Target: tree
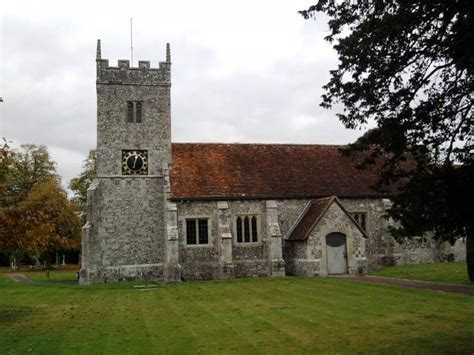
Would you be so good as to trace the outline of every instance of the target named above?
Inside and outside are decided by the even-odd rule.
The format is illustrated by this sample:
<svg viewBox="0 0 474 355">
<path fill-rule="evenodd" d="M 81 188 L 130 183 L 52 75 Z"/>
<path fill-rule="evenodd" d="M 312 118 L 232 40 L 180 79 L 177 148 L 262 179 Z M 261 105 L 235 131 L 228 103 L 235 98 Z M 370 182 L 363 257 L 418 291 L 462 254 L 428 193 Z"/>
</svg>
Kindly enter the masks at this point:
<svg viewBox="0 0 474 355">
<path fill-rule="evenodd" d="M 6 139 L 2 137 L 3 142 L 0 148 L 0 222 L 2 218 L 3 209 L 5 202 L 3 197 L 5 196 L 10 174 L 10 168 L 12 164 L 13 159 L 12 155 L 12 151 L 9 145 L 10 142 Z M 0 266 L 5 266 L 9 258 L 6 254 L 4 250 L 0 249 Z"/>
<path fill-rule="evenodd" d="M 58 178 L 50 178 L 45 181 L 34 185 L 23 200 L 5 211 L 2 223 L 8 233 L 0 241 L 0 246 L 5 250 L 18 250 L 32 257 L 38 257 L 42 254 L 46 256 L 45 260 L 49 266 L 55 252 L 59 250 L 76 249 L 80 248 L 80 236 L 81 222 L 73 205 L 69 201 L 65 192 L 61 187 Z"/>
<path fill-rule="evenodd" d="M 0 149 L 0 208 L 6 203 L 5 198 L 7 189 L 7 185 L 10 180 L 11 167 L 13 163 L 13 153 L 9 145 L 9 142 L 5 138 L 1 138 L 3 139 L 3 143 Z"/>
<path fill-rule="evenodd" d="M 61 187 L 59 178 L 55 172 L 55 164 L 50 158 L 45 146 L 24 145 L 10 153 L 7 159 L 0 162 L 5 169 L 0 176 L 0 234 L 0 250 L 14 259 L 21 255 L 37 258 L 41 255 L 45 255 L 49 266 L 54 251 L 69 249 L 78 249 L 80 242 L 80 230 L 81 222 L 78 216 L 78 208 L 68 200 L 66 192 Z"/>
<path fill-rule="evenodd" d="M 84 160 L 82 172 L 75 178 L 71 179 L 70 184 L 70 188 L 74 193 L 73 201 L 77 203 L 80 207 L 82 217 L 85 218 L 85 214 L 87 201 L 87 190 L 95 177 L 96 177 L 97 168 L 96 159 L 96 150 L 90 150 L 88 157 Z"/>
<path fill-rule="evenodd" d="M 9 166 L 4 175 L 5 183 L 4 190 L 0 198 L 0 205 L 7 206 L 18 202 L 25 198 L 28 193 L 35 184 L 42 182 L 52 177 L 56 176 L 56 166 L 55 162 L 51 160 L 49 153 L 46 147 L 42 145 L 38 146 L 29 144 L 21 145 L 19 149 L 11 151 L 10 157 L 6 162 Z"/>
<path fill-rule="evenodd" d="M 383 169 L 382 184 L 404 181 L 400 193 L 394 200 L 390 215 L 401 222 L 397 236 L 410 236 L 433 230 L 435 239 L 452 241 L 461 235 L 466 237 L 468 276 L 474 282 L 474 151 L 473 122 L 474 74 L 474 2 L 467 0 L 444 0 L 348 1 L 321 0 L 301 13 L 305 18 L 316 18 L 318 12 L 328 15 L 330 32 L 325 39 L 334 45 L 339 61 L 338 68 L 331 71 L 330 81 L 326 84 L 321 106 L 329 109 L 341 102 L 344 110 L 337 116 L 347 128 L 363 128 L 368 122 L 377 125 L 349 147 L 346 153 L 369 152 L 366 163 L 379 161 Z"/>
</svg>

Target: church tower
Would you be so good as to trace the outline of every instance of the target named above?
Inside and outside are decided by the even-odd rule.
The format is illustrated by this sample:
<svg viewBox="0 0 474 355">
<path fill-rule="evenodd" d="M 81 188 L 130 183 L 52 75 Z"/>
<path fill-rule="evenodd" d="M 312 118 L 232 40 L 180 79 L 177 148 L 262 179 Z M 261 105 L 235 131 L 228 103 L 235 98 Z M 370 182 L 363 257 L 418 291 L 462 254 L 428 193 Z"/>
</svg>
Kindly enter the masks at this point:
<svg viewBox="0 0 474 355">
<path fill-rule="evenodd" d="M 138 61 L 138 67 L 131 67 L 128 60 L 119 60 L 117 67 L 109 66 L 108 59 L 102 59 L 100 39 L 98 39 L 96 56 L 97 74 L 96 80 L 97 98 L 97 175 L 88 192 L 87 222 L 83 229 L 82 266 L 80 276 L 81 284 L 112 282 L 134 279 L 172 280 L 179 279 L 179 275 L 170 275 L 169 265 L 175 258 L 168 251 L 174 249 L 168 245 L 167 208 L 169 189 L 168 171 L 171 164 L 171 111 L 170 104 L 171 70 L 170 47 L 166 45 L 166 61 L 160 62 L 158 68 L 150 68 L 150 61 Z"/>
</svg>

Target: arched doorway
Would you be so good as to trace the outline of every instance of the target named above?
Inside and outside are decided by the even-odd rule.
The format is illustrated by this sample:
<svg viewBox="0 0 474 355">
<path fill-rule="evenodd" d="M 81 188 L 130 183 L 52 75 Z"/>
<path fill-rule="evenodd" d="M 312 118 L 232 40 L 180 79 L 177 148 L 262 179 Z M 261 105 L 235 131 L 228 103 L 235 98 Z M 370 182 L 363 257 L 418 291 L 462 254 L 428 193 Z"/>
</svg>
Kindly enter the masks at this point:
<svg viewBox="0 0 474 355">
<path fill-rule="evenodd" d="M 346 239 L 346 235 L 341 233 L 331 233 L 326 236 L 327 262 L 328 274 L 343 274 L 347 273 L 347 262 Z"/>
</svg>

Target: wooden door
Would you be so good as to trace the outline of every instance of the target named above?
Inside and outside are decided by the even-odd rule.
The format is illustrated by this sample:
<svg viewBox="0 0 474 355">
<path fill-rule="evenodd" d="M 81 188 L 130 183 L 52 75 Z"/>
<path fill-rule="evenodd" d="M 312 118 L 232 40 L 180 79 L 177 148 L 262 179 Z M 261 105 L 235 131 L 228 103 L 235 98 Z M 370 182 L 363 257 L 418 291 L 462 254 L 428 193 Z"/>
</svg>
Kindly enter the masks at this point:
<svg viewBox="0 0 474 355">
<path fill-rule="evenodd" d="M 347 267 L 346 236 L 341 233 L 331 233 L 326 236 L 327 258 L 328 274 L 343 274 L 347 273 Z"/>
</svg>

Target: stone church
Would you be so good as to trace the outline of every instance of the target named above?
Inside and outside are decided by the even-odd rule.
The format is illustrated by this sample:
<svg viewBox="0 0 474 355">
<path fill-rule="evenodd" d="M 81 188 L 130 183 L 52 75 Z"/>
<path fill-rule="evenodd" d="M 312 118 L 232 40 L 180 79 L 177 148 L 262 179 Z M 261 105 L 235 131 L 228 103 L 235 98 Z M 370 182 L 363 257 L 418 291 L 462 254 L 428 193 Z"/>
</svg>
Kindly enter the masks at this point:
<svg viewBox="0 0 474 355">
<path fill-rule="evenodd" d="M 309 277 L 365 272 L 386 264 L 400 264 L 436 261 L 448 252 L 460 258 L 462 246 L 452 249 L 422 237 L 398 245 L 388 232 L 389 220 L 384 217 L 394 191 L 376 192 L 371 188 L 378 179 L 378 171 L 356 169 L 357 162 L 339 154 L 339 146 L 330 145 L 174 143 L 171 138 L 171 69 L 170 46 L 166 46 L 166 59 L 153 69 L 148 61 L 138 61 L 138 67 L 130 67 L 129 60 L 118 60 L 118 66 L 109 66 L 108 60 L 102 59 L 99 39 L 96 52 L 97 75 L 97 175 L 88 192 L 87 223 L 83 228 L 81 284 L 88 284 L 140 279 L 169 282 L 247 277 L 296 275 Z"/>
</svg>

